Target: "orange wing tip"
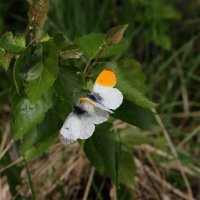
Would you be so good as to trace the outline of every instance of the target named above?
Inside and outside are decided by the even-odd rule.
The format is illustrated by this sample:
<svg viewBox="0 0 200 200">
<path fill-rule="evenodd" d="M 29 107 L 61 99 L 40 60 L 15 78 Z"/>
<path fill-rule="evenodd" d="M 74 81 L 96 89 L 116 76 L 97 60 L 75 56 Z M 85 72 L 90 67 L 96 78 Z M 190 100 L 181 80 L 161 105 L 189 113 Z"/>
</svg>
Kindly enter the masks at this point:
<svg viewBox="0 0 200 200">
<path fill-rule="evenodd" d="M 111 68 L 106 68 L 108 69 L 103 70 L 99 75 L 97 78 L 95 83 L 100 85 L 103 86 L 109 87 L 113 87 L 115 86 L 117 81 L 116 76 L 114 72 Z"/>
<path fill-rule="evenodd" d="M 96 107 L 94 103 L 93 103 L 89 100 L 86 98 L 79 98 L 80 101 L 87 103 L 93 106 L 94 107 Z"/>
</svg>

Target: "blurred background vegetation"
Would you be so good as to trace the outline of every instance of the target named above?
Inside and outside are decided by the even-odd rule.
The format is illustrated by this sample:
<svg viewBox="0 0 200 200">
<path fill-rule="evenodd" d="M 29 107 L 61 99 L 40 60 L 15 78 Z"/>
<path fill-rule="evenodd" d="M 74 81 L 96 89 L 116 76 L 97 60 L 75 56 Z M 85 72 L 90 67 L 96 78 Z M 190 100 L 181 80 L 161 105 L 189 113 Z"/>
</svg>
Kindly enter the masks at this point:
<svg viewBox="0 0 200 200">
<path fill-rule="evenodd" d="M 164 0 L 104 0 L 100 1 L 88 0 L 52 0 L 46 22 L 43 30 L 51 35 L 57 32 L 63 33 L 66 40 L 71 41 L 76 37 L 93 32 L 107 32 L 111 27 L 122 24 L 129 24 L 125 37 L 128 39 L 129 47 L 123 55 L 119 55 L 115 60 L 125 60 L 129 58 L 133 58 L 142 64 L 143 71 L 147 78 L 146 83 L 148 87 L 148 97 L 157 104 L 157 121 L 160 129 L 156 131 L 134 129 L 135 130 L 128 144 L 135 146 L 132 150 L 136 168 L 135 169 L 134 184 L 129 188 L 120 188 L 120 199 L 139 199 L 144 200 L 153 199 L 200 199 L 200 105 L 200 94 L 199 90 L 200 78 L 200 1 L 194 0 L 176 0 L 172 1 Z M 41 199 L 64 199 L 67 195 L 67 199 L 115 199 L 115 193 L 116 187 L 106 178 L 100 175 L 92 168 L 78 144 L 73 144 L 67 147 L 61 146 L 58 141 L 44 156 L 29 163 L 29 170 L 32 177 L 34 187 Z M 19 164 L 22 160 L 16 160 L 16 145 L 11 141 L 9 121 L 11 110 L 9 95 L 12 85 L 12 70 L 5 71 L 0 67 L 0 156 L 3 161 L 0 166 L 1 175 L 0 186 L 0 193 L 1 199 L 27 199 L 31 198 L 26 174 L 23 166 Z M 23 0 L 0 0 L 0 35 L 7 31 L 15 33 L 24 32 L 28 23 L 27 14 L 30 2 Z M 171 155 L 177 154 L 181 162 L 171 159 Z M 113 126 L 122 127 L 126 125 L 119 121 Z M 154 142 L 157 138 L 159 142 L 156 146 Z M 65 162 L 67 155 L 71 157 Z M 166 143 L 172 148 L 166 148 Z"/>
</svg>

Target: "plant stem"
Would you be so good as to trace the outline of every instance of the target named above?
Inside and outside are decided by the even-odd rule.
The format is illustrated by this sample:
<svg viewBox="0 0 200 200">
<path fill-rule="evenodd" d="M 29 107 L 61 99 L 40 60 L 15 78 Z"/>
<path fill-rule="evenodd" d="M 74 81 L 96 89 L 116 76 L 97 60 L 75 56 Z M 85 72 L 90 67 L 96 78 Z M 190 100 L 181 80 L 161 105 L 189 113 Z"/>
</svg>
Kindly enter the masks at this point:
<svg viewBox="0 0 200 200">
<path fill-rule="evenodd" d="M 99 58 L 103 51 L 106 46 L 106 43 L 103 43 L 100 47 L 98 51 L 96 52 L 92 58 L 90 58 L 86 65 L 85 69 L 84 70 L 84 74 L 86 75 L 88 70 L 90 66 L 90 63 L 93 67 L 94 66 L 97 64 Z M 95 58 L 96 56 L 96 58 L 92 64 L 91 63 L 94 58 Z"/>
<path fill-rule="evenodd" d="M 32 195 L 32 199 L 35 200 L 36 200 L 36 193 L 35 193 L 32 181 L 30 173 L 27 162 L 24 156 L 23 155 L 26 170 L 27 174 L 30 187 Z"/>
</svg>

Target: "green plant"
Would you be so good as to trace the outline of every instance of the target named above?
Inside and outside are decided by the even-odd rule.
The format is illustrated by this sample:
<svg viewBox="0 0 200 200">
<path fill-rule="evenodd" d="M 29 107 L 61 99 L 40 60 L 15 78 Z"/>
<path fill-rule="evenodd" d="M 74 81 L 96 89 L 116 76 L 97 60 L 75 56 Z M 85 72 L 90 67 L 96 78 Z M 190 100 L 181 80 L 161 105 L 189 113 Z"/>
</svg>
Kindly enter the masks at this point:
<svg viewBox="0 0 200 200">
<path fill-rule="evenodd" d="M 199 125 L 199 61 L 199 1 L 174 0 L 176 1 L 156 0 L 149 1 L 137 0 L 116 1 L 110 0 L 97 1 L 89 0 L 66 0 L 51 1 L 49 6 L 46 0 L 37 0 L 27 16 L 30 0 L 1 0 L 0 5 L 0 105 L 0 152 L 1 198 L 25 199 L 30 198 L 32 189 L 32 198 L 43 199 L 116 199 L 116 194 L 120 200 L 144 199 L 199 199 Z M 116 73 L 118 80 L 117 87 L 122 91 L 125 98 L 124 102 L 109 119 L 106 123 L 97 126 L 94 135 L 87 140 L 65 146 L 59 141 L 59 130 L 79 97 L 90 91 L 97 76 L 106 67 L 112 67 Z M 152 112 L 149 108 L 155 105 L 147 97 L 160 104 Z M 9 185 L 10 197 L 5 195 Z M 10 121 L 13 126 L 10 132 Z M 49 7 L 48 17 L 45 15 Z M 37 6 L 42 2 L 44 6 Z"/>
<path fill-rule="evenodd" d="M 46 0 L 36 0 L 30 8 L 29 13 L 29 22 L 28 27 L 24 34 L 14 34 L 11 32 L 6 32 L 0 38 L 0 63 L 4 70 L 13 74 L 12 81 L 13 84 L 10 93 L 10 99 L 12 106 L 12 136 L 15 141 L 19 141 L 18 149 L 20 154 L 23 155 L 27 170 L 30 184 L 32 186 L 31 177 L 26 163 L 36 158 L 44 153 L 55 142 L 62 124 L 72 109 L 72 105 L 76 103 L 77 97 L 89 91 L 96 76 L 100 71 L 107 67 L 113 68 L 118 78 L 118 87 L 122 92 L 124 96 L 124 103 L 116 112 L 108 122 L 98 126 L 93 136 L 85 142 L 81 144 L 87 156 L 91 162 L 100 173 L 109 177 L 119 188 L 122 183 L 128 187 L 132 186 L 135 172 L 135 165 L 130 152 L 125 150 L 126 144 L 122 143 L 118 131 L 111 130 L 112 126 L 112 122 L 116 119 L 120 119 L 132 125 L 147 129 L 152 129 L 156 127 L 156 123 L 153 114 L 149 109 L 156 105 L 145 96 L 147 89 L 145 83 L 145 77 L 142 72 L 140 63 L 132 59 L 128 59 L 122 62 L 116 62 L 115 57 L 124 52 L 128 47 L 128 43 L 123 36 L 128 25 L 123 25 L 112 28 L 106 34 L 100 33 L 92 33 L 82 36 L 78 36 L 72 41 L 66 40 L 64 36 L 60 33 L 55 33 L 51 36 L 42 32 L 42 28 L 45 20 L 49 2 Z M 35 198 L 33 187 L 32 188 L 33 198 Z"/>
</svg>

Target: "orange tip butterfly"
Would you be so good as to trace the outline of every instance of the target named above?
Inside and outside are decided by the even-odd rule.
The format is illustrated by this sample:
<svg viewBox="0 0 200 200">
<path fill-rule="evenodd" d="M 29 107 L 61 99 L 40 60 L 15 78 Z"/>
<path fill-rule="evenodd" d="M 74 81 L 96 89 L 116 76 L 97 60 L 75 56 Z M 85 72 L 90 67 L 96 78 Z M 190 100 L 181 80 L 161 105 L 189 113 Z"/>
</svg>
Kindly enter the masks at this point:
<svg viewBox="0 0 200 200">
<path fill-rule="evenodd" d="M 108 120 L 110 113 L 113 113 L 113 110 L 117 109 L 121 105 L 123 101 L 123 96 L 121 92 L 116 88 L 114 88 L 117 82 L 115 74 L 112 69 L 106 69 L 101 72 L 97 78 L 93 87 L 92 92 L 87 94 L 87 97 L 80 98 L 81 103 L 77 106 L 74 106 L 73 110 L 69 115 L 63 125 L 60 131 L 60 138 L 63 144 L 68 144 L 77 140 L 78 139 L 86 139 L 90 137 L 93 133 L 95 129 L 95 125 L 102 123 Z"/>
</svg>

